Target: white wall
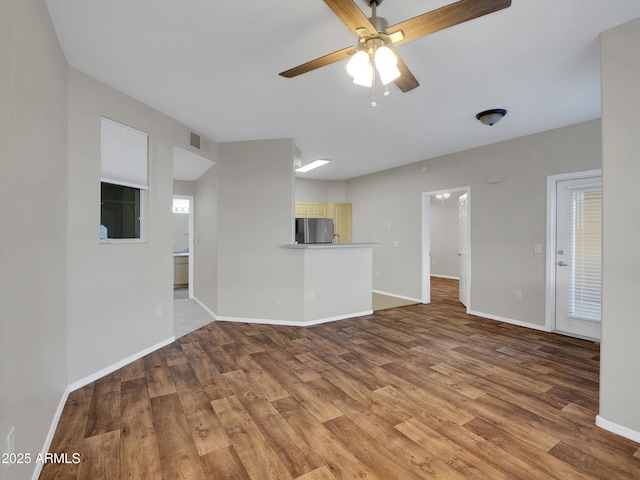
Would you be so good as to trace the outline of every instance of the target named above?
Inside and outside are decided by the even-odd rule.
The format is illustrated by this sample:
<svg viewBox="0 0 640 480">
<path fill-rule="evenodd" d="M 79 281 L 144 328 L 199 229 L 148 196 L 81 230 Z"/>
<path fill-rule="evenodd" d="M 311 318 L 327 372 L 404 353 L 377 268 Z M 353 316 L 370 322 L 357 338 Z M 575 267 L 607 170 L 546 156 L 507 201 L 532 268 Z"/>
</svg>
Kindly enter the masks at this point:
<svg viewBox="0 0 640 480">
<path fill-rule="evenodd" d="M 347 200 L 353 204 L 353 242 L 381 242 L 382 246 L 374 250 L 374 270 L 380 273 L 374 277 L 374 289 L 416 299 L 421 298 L 421 220 L 421 194 L 425 192 L 470 186 L 472 266 L 471 287 L 471 307 L 473 311 L 539 326 L 545 325 L 545 273 L 544 254 L 534 254 L 534 244 L 546 242 L 546 175 L 601 168 L 600 122 L 595 120 L 583 123 L 449 155 L 347 181 Z M 502 183 L 487 184 L 487 175 L 501 174 Z M 515 300 L 515 289 L 523 292 L 522 301 Z M 399 246 L 394 248 L 393 241 L 397 241 Z M 429 169 L 423 172 L 426 163 Z"/>
<path fill-rule="evenodd" d="M 459 227 L 458 214 L 458 199 L 461 194 L 460 192 L 455 192 L 447 199 L 441 200 L 432 195 L 430 200 L 431 210 L 431 275 L 450 277 L 459 277 L 458 256 L 458 245 L 459 241 L 458 234 Z"/>
<path fill-rule="evenodd" d="M 69 280 L 68 301 L 69 381 L 73 383 L 171 338 L 173 334 L 173 283 L 172 248 L 173 147 L 177 145 L 188 150 L 188 128 L 168 117 L 74 69 L 69 70 L 69 89 L 68 198 L 69 212 L 67 234 L 68 276 Z M 149 236 L 146 242 L 121 244 L 99 244 L 97 231 L 100 215 L 100 116 L 104 116 L 149 134 L 149 210 L 148 214 Z"/>
<path fill-rule="evenodd" d="M 276 139 L 219 144 L 219 160 L 214 168 L 218 168 L 218 302 L 216 314 L 221 318 L 244 318 L 291 321 L 303 321 L 303 269 L 299 267 L 303 259 L 296 251 L 283 249 L 282 245 L 294 242 L 294 142 L 290 139 Z"/>
<path fill-rule="evenodd" d="M 304 270 L 304 320 L 310 322 L 334 318 L 343 318 L 347 315 L 355 316 L 370 313 L 372 309 L 372 248 L 367 246 L 362 248 L 328 248 L 295 250 L 297 255 L 304 258 L 304 262 L 298 267 Z"/>
<path fill-rule="evenodd" d="M 0 6 L 0 319 L 0 452 L 5 453 L 5 440 L 11 427 L 15 427 L 15 452 L 31 453 L 33 459 L 42 450 L 49 429 L 67 384 L 67 254 L 66 249 L 67 189 L 67 65 L 45 7 L 41 1 L 1 0 Z M 36 466 L 32 464 L 11 465 L 1 462 L 0 479 L 19 480 L 30 478 Z"/>
<path fill-rule="evenodd" d="M 603 309 L 601 355 L 600 418 L 615 425 L 604 425 L 611 430 L 628 429 L 635 441 L 640 441 L 640 316 L 636 297 L 640 289 L 640 250 L 637 245 L 640 234 L 640 197 L 636 193 L 640 179 L 640 118 L 637 113 L 640 109 L 640 49 L 640 18 L 604 33 L 601 37 L 602 94 L 603 182 L 604 201 L 603 206 Z"/>
</svg>

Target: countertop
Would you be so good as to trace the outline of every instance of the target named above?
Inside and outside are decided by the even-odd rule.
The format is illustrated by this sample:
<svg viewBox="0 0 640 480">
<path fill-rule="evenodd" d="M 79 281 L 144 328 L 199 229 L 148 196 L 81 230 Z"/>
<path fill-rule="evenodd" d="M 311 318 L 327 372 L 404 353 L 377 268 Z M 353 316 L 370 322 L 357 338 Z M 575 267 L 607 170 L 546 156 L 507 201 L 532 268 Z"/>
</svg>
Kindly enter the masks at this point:
<svg viewBox="0 0 640 480">
<path fill-rule="evenodd" d="M 319 243 L 313 244 L 289 244 L 283 245 L 283 248 L 294 249 L 325 249 L 348 248 L 352 248 L 373 247 L 380 246 L 380 243 L 349 243 L 341 244 Z"/>
</svg>

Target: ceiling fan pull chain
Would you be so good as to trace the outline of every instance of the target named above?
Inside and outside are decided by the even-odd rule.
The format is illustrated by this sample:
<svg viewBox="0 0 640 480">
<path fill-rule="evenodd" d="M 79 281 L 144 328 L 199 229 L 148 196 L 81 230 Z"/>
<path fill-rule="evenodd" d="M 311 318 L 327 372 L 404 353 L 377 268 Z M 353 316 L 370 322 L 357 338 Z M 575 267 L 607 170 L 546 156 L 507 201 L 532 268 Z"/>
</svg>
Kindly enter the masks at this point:
<svg viewBox="0 0 640 480">
<path fill-rule="evenodd" d="M 377 106 L 376 91 L 376 83 L 377 78 L 375 62 L 375 58 L 371 56 L 371 61 L 373 73 L 372 84 L 372 95 L 370 96 L 371 104 L 372 108 Z"/>
</svg>

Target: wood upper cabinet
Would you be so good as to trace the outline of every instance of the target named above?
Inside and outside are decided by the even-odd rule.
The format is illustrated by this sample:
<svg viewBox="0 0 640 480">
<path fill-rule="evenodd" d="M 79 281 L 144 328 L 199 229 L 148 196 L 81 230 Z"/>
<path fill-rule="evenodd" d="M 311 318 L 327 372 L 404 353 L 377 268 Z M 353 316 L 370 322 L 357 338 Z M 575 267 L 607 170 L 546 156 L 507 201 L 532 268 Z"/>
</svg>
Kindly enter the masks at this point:
<svg viewBox="0 0 640 480">
<path fill-rule="evenodd" d="M 341 243 L 352 243 L 352 203 L 329 203 L 327 206 L 327 214 L 328 218 L 332 218 L 334 222 L 334 232 L 340 235 L 340 239 Z"/>
<path fill-rule="evenodd" d="M 323 203 L 300 202 L 296 202 L 295 213 L 296 218 L 327 218 L 327 205 Z"/>
</svg>

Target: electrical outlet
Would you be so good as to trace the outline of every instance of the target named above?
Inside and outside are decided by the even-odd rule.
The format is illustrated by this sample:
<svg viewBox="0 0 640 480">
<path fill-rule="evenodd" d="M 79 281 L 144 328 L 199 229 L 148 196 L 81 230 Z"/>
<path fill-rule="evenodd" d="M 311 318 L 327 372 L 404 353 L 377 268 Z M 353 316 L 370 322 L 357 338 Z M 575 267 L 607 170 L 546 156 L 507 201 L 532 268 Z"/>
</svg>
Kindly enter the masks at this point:
<svg viewBox="0 0 640 480">
<path fill-rule="evenodd" d="M 314 300 L 315 294 L 314 296 L 314 291 L 309 291 L 308 294 L 308 299 L 310 300 Z"/>
<path fill-rule="evenodd" d="M 15 427 L 12 427 L 7 436 L 7 453 L 10 454 L 15 454 Z"/>
<path fill-rule="evenodd" d="M 518 300 L 522 300 L 522 291 L 518 290 L 516 290 L 515 293 L 515 299 Z"/>
<path fill-rule="evenodd" d="M 156 308 L 156 316 L 157 318 L 161 318 L 163 314 L 163 310 L 162 305 L 158 305 Z"/>
</svg>

